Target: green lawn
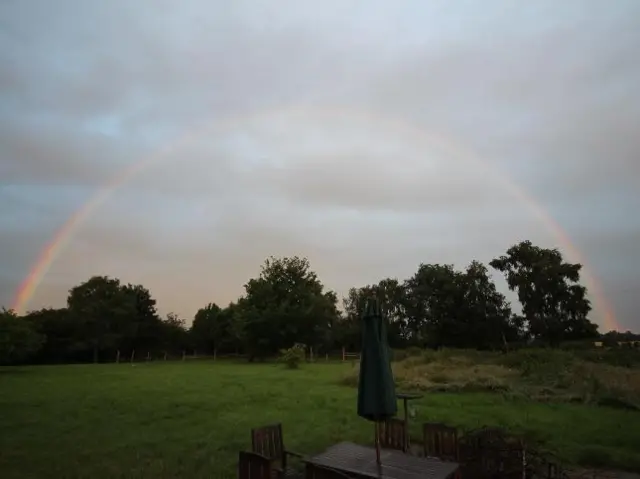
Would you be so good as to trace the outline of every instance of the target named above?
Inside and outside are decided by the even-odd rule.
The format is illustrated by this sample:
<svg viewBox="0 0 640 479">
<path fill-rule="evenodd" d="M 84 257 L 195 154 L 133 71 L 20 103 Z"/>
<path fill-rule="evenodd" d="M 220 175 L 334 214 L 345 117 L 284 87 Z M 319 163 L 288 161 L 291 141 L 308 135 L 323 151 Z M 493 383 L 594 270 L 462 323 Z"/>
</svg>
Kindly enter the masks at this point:
<svg viewBox="0 0 640 479">
<path fill-rule="evenodd" d="M 305 365 L 302 369 L 291 371 L 274 364 L 257 365 L 192 361 L 165 363 L 8 368 L 0 368 L 0 475 L 3 479 L 18 478 L 128 477 L 169 478 L 219 477 L 226 472 L 232 478 L 238 450 L 250 448 L 250 427 L 282 421 L 287 447 L 311 454 L 344 439 L 367 443 L 371 442 L 373 427 L 355 415 L 356 390 L 338 383 L 353 366 L 349 363 Z M 446 422 L 463 427 L 495 425 L 530 431 L 547 440 L 564 457 L 574 460 L 589 459 L 640 469 L 640 413 L 570 404 L 544 404 L 506 398 L 498 394 L 434 394 L 416 402 L 418 416 L 413 425 L 429 420 Z"/>
</svg>

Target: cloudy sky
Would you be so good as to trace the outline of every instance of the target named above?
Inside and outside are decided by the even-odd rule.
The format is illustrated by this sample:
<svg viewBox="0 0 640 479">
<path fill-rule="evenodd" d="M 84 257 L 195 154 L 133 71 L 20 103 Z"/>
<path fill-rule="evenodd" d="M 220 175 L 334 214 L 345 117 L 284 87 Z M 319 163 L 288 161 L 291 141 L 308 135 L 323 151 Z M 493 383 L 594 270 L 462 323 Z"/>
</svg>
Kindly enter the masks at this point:
<svg viewBox="0 0 640 479">
<path fill-rule="evenodd" d="M 134 0 L 4 0 L 0 8 L 0 304 L 11 306 L 18 288 L 44 248 L 67 219 L 109 183 L 124 179 L 78 228 L 52 264 L 27 307 L 64 304 L 68 288 L 97 273 L 149 286 L 163 313 L 174 311 L 187 318 L 209 300 L 223 304 L 237 297 L 267 255 L 306 255 L 327 286 L 340 292 L 388 276 L 407 278 L 421 262 L 450 262 L 463 267 L 473 259 L 488 261 L 521 239 L 560 248 L 573 260 L 582 259 L 624 328 L 640 329 L 637 294 L 640 286 L 640 61 L 640 1 L 424 1 Z M 595 298 L 594 320 L 602 321 L 605 304 Z"/>
</svg>

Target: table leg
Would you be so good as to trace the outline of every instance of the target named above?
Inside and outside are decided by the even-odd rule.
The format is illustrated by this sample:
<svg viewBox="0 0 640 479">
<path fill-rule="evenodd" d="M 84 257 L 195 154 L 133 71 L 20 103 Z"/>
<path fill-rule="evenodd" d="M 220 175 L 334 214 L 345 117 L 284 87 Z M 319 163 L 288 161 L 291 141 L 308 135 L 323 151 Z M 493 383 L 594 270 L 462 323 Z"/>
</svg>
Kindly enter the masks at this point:
<svg viewBox="0 0 640 479">
<path fill-rule="evenodd" d="M 404 409 L 405 431 L 405 448 L 404 452 L 406 453 L 410 448 L 409 441 L 409 432 L 408 411 L 408 401 L 405 397 L 403 400 Z"/>
</svg>

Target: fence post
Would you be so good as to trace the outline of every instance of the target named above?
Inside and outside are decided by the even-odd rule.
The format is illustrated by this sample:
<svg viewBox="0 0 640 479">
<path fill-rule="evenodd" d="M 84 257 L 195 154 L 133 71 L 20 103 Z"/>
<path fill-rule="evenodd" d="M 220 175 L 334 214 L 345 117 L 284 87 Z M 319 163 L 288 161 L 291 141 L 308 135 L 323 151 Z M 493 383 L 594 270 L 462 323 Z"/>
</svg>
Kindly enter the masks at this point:
<svg viewBox="0 0 640 479">
<path fill-rule="evenodd" d="M 310 362 L 313 362 L 313 349 L 314 348 L 310 347 L 310 357 L 309 355 Z"/>
<path fill-rule="evenodd" d="M 150 361 L 151 357 L 150 359 L 150 353 L 149 350 L 146 358 L 147 361 Z"/>
<path fill-rule="evenodd" d="M 328 363 L 329 360 L 329 356 L 327 352 L 325 355 L 325 358 Z"/>
<path fill-rule="evenodd" d="M 346 360 L 346 356 L 345 349 L 343 346 L 342 351 L 342 361 L 344 362 Z"/>
<path fill-rule="evenodd" d="M 133 365 L 135 354 L 135 349 L 132 350 L 132 351 L 130 360 Z"/>
<path fill-rule="evenodd" d="M 116 363 L 119 363 L 120 359 L 120 350 L 117 350 L 116 359 Z"/>
</svg>

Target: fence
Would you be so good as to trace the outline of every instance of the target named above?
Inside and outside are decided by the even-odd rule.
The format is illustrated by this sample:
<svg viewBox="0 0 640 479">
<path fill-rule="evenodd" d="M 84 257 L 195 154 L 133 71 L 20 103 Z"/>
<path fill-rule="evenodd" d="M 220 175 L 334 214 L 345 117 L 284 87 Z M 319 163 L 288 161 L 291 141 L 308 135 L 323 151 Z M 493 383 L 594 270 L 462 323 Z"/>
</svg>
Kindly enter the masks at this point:
<svg viewBox="0 0 640 479">
<path fill-rule="evenodd" d="M 164 351 L 160 352 L 142 351 L 138 351 L 134 350 L 126 353 L 116 350 L 115 361 L 117 363 L 128 362 L 132 363 L 136 362 L 159 361 L 176 361 L 199 360 L 234 359 L 246 357 L 239 354 L 200 354 L 196 351 L 192 351 L 184 350 L 180 353 Z"/>
<path fill-rule="evenodd" d="M 339 350 L 328 351 L 324 353 L 317 354 L 311 346 L 307 351 L 306 359 L 310 362 L 325 361 L 340 361 L 344 362 L 349 360 L 356 361 L 360 359 L 360 352 L 350 352 L 343 348 Z"/>
<path fill-rule="evenodd" d="M 115 357 L 115 363 L 123 363 L 127 362 L 131 363 L 155 361 L 181 361 L 204 360 L 226 360 L 247 358 L 247 356 L 242 354 L 200 354 L 196 351 L 189 351 L 185 350 L 181 353 L 169 352 L 166 351 L 162 352 L 140 351 L 122 352 L 118 350 Z M 307 351 L 306 360 L 310 362 L 325 361 L 359 361 L 360 357 L 360 352 L 348 352 L 346 348 L 317 354 L 311 346 Z"/>
</svg>

